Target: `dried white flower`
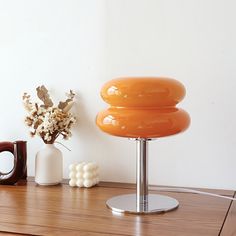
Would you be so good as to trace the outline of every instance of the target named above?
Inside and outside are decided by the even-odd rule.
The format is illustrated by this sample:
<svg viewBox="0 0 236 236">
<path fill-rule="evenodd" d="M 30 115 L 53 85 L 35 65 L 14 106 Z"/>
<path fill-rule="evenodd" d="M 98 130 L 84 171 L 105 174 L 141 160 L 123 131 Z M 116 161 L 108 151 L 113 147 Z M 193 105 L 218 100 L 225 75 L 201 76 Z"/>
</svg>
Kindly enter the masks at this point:
<svg viewBox="0 0 236 236">
<path fill-rule="evenodd" d="M 44 86 L 36 88 L 44 88 L 36 92 L 40 92 L 40 98 L 45 104 L 32 103 L 30 97 L 31 96 L 24 92 L 23 98 L 23 102 L 25 107 L 29 114 L 25 119 L 26 125 L 30 127 L 30 132 L 32 136 L 37 134 L 42 138 L 45 143 L 53 143 L 59 135 L 62 135 L 64 139 L 68 139 L 72 135 L 70 130 L 72 126 L 76 123 L 76 117 L 69 112 L 73 104 L 73 100 L 75 95 L 72 91 L 67 95 L 68 99 L 64 102 L 59 103 L 58 107 L 51 106 L 52 102 L 49 96 L 48 91 Z"/>
</svg>

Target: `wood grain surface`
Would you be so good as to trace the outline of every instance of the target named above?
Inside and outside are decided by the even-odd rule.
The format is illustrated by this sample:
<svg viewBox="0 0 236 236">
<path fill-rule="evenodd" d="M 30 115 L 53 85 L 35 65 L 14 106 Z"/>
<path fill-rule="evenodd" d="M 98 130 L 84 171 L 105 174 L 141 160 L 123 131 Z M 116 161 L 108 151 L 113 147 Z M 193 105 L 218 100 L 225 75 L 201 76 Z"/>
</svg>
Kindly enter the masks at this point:
<svg viewBox="0 0 236 236">
<path fill-rule="evenodd" d="M 224 224 L 222 228 L 221 236 L 235 236 L 236 234 L 236 201 L 232 202 L 230 207 L 226 218 Z M 236 194 L 233 196 L 236 197 Z"/>
<path fill-rule="evenodd" d="M 57 186 L 45 187 L 36 185 L 33 181 L 19 183 L 17 186 L 0 186 L 0 232 L 40 235 L 92 235 L 96 236 L 103 235 L 143 235 L 147 236 L 151 235 L 172 236 L 219 235 L 231 204 L 230 200 L 216 198 L 194 194 L 173 192 L 160 192 L 163 194 L 176 198 L 180 203 L 180 207 L 176 210 L 163 214 L 148 215 L 142 216 L 127 214 L 125 215 L 112 213 L 105 205 L 106 200 L 112 196 L 134 192 L 134 188 L 130 187 L 126 184 L 101 183 L 100 186 L 88 189 L 72 188 L 66 184 L 62 184 Z M 218 192 L 230 196 L 234 195 L 234 191 L 224 191 L 218 190 Z M 235 220 L 236 209 L 234 204 L 232 211 L 232 217 L 231 221 Z M 235 228 L 232 224 L 232 232 L 235 232 Z M 153 193 L 158 191 L 151 191 Z"/>
</svg>

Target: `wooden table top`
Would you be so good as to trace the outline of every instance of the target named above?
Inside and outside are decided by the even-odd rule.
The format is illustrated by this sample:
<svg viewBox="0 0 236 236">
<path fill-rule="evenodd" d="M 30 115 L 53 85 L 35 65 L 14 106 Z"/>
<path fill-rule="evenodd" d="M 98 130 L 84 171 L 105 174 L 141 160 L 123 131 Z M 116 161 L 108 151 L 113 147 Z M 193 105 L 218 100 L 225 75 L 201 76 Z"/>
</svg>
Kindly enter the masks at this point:
<svg viewBox="0 0 236 236">
<path fill-rule="evenodd" d="M 143 235 L 147 236 L 151 235 L 172 236 L 215 235 L 220 235 L 227 236 L 236 235 L 236 204 L 229 200 L 222 199 L 190 193 L 170 192 L 159 192 L 159 194 L 164 194 L 176 198 L 180 203 L 179 209 L 166 213 L 150 215 L 114 214 L 106 207 L 105 203 L 107 199 L 115 195 L 131 193 L 135 192 L 134 185 L 127 184 L 101 183 L 97 186 L 89 189 L 71 188 L 66 184 L 62 184 L 57 186 L 45 187 L 36 185 L 31 179 L 27 182 L 23 182 L 15 186 L 0 186 L 0 231 L 6 235 L 10 233 L 41 235 L 92 235 L 96 236 L 103 235 Z M 207 190 L 229 196 L 235 196 L 235 191 L 215 190 Z M 158 191 L 150 191 L 153 193 Z"/>
</svg>

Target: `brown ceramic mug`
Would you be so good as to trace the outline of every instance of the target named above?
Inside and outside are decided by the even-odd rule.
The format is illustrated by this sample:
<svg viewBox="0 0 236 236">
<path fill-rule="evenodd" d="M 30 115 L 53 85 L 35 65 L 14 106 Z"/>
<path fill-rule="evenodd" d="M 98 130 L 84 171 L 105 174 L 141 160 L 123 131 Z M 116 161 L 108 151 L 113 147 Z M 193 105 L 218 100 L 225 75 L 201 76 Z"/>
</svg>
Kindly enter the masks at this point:
<svg viewBox="0 0 236 236">
<path fill-rule="evenodd" d="M 0 152 L 7 151 L 12 153 L 14 158 L 14 164 L 12 170 L 6 173 L 0 172 L 0 184 L 7 184 L 11 185 L 15 184 L 18 180 L 22 179 L 26 179 L 27 175 L 27 150 L 26 141 L 17 141 L 13 142 L 0 142 Z"/>
</svg>

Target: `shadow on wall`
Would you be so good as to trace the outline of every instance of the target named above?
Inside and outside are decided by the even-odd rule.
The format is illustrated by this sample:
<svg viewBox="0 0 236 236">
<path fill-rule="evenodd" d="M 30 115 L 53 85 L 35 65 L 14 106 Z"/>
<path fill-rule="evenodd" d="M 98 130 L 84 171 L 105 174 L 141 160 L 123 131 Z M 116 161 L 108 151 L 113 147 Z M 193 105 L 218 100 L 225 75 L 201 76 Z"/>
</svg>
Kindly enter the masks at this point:
<svg viewBox="0 0 236 236">
<path fill-rule="evenodd" d="M 100 147 L 106 145 L 106 149 L 108 146 L 107 140 L 106 139 L 105 141 L 102 133 L 96 125 L 96 114 L 93 108 L 89 106 L 89 102 L 85 101 L 87 100 L 82 97 L 84 96 L 79 96 L 78 98 L 77 96 L 77 101 L 74 105 L 73 109 L 75 114 L 79 114 L 77 116 L 77 123 L 75 126 L 73 131 L 76 135 L 78 139 L 79 144 L 78 144 L 83 151 L 86 156 L 91 156 L 92 159 L 94 155 L 88 155 L 91 154 L 96 153 L 96 156 L 99 155 L 98 150 L 95 148 Z M 112 143 L 109 143 L 109 146 L 112 145 Z"/>
</svg>

